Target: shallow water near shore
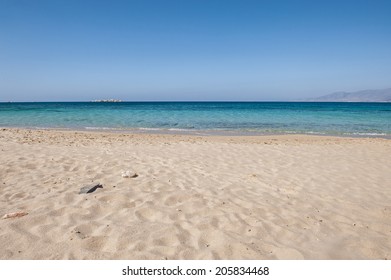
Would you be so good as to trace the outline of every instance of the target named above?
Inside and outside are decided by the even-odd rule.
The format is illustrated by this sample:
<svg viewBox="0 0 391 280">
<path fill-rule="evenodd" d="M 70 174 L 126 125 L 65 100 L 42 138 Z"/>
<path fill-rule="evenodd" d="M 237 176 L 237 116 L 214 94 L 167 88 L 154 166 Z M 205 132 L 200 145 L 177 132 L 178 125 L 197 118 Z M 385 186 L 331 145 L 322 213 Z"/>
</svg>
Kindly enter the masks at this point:
<svg viewBox="0 0 391 280">
<path fill-rule="evenodd" d="M 117 131 L 172 133 L 208 135 L 240 135 L 297 134 L 333 135 L 347 136 L 384 137 L 388 138 L 391 134 L 391 103 L 326 103 L 304 102 L 132 102 L 110 103 L 82 102 L 37 102 L 33 103 L 0 103 L 0 127 L 44 128 Z"/>
</svg>

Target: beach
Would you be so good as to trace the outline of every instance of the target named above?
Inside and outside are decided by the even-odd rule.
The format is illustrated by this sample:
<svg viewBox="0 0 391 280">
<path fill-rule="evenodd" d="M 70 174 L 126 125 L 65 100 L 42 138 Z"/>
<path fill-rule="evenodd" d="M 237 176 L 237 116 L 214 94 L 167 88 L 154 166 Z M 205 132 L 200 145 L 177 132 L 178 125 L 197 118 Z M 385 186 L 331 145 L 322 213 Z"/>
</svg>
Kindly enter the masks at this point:
<svg viewBox="0 0 391 280">
<path fill-rule="evenodd" d="M 22 217 L 0 219 L 0 259 L 391 259 L 391 140 L 379 138 L 350 138 L 327 136 L 290 135 L 250 136 L 208 136 L 161 134 L 134 134 L 106 132 L 39 130 L 4 128 L 0 130 L 0 216 L 19 211 L 29 213 Z M 103 185 L 91 193 L 79 194 L 80 188 L 93 183 Z M 137 177 L 125 178 L 121 175 L 126 171 L 137 172 Z"/>
</svg>

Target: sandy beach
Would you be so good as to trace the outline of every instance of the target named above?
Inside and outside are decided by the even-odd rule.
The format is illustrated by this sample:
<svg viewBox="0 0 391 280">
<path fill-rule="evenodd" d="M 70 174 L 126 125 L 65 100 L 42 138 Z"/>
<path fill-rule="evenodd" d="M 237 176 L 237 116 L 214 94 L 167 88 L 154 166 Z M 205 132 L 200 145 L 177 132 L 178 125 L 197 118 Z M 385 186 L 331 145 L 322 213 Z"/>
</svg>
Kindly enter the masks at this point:
<svg viewBox="0 0 391 280">
<path fill-rule="evenodd" d="M 12 129 L 0 129 L 0 217 L 6 214 L 21 211 L 29 214 L 22 217 L 0 219 L 0 259 L 391 259 L 391 140 L 375 138 L 347 138 L 293 135 L 277 136 L 212 136 L 129 134 L 94 132 Z M 103 187 L 90 194 L 79 194 L 80 188 L 88 184 L 100 182 Z M 137 178 L 122 178 L 121 173 L 129 170 L 137 173 Z"/>
</svg>

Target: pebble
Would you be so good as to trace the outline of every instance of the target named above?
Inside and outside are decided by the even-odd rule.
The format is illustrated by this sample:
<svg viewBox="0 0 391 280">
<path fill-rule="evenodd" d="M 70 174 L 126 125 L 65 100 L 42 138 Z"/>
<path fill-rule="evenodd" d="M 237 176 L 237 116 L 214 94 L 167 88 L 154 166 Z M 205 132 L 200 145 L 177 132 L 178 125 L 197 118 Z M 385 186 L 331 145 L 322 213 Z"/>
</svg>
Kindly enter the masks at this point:
<svg viewBox="0 0 391 280">
<path fill-rule="evenodd" d="M 80 189 L 79 194 L 87 193 L 91 193 L 95 191 L 99 188 L 103 188 L 103 186 L 99 183 L 96 183 L 92 184 L 85 186 Z"/>
</svg>

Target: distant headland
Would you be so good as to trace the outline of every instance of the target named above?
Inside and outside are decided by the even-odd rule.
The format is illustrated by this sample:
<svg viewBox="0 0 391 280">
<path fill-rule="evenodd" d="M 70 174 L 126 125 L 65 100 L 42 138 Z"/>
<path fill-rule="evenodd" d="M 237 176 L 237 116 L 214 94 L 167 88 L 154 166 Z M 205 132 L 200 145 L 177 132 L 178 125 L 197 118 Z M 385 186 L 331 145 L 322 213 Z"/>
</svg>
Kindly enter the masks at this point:
<svg viewBox="0 0 391 280">
<path fill-rule="evenodd" d="M 315 98 L 308 99 L 305 101 L 326 102 L 391 102 L 391 88 L 386 89 L 370 90 L 365 90 L 354 92 L 338 92 L 319 97 Z"/>
</svg>

